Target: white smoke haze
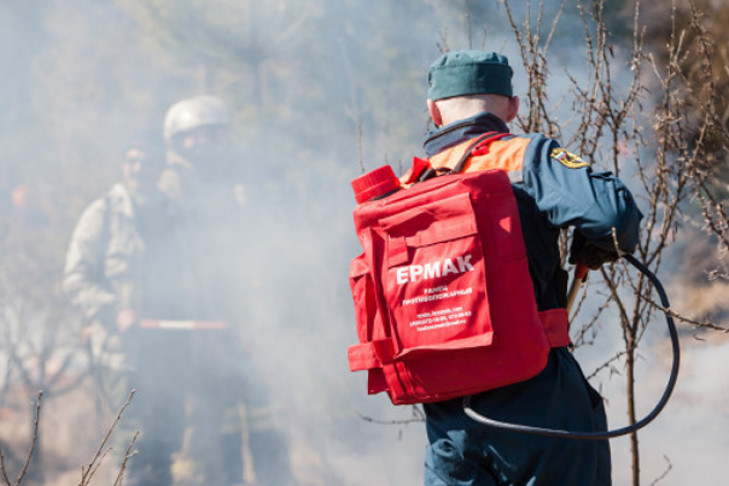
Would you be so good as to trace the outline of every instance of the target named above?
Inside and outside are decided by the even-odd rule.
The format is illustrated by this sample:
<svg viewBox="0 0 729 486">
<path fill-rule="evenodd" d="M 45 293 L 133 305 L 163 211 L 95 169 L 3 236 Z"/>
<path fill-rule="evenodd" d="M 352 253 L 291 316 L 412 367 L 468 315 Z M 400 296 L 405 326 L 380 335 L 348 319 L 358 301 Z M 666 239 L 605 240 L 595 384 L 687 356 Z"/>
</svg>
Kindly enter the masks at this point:
<svg viewBox="0 0 729 486">
<path fill-rule="evenodd" d="M 281 421 L 291 433 L 294 470 L 306 485 L 421 485 L 426 432 L 422 423 L 388 425 L 377 423 L 412 419 L 411 407 L 393 407 L 385 395 L 366 396 L 366 374 L 348 372 L 346 348 L 357 340 L 347 278 L 349 262 L 360 250 L 352 225 L 354 199 L 348 182 L 362 173 L 389 162 L 397 171 L 407 167 L 413 155 L 422 155 L 421 143 L 427 128 L 425 72 L 445 41 L 450 49 L 469 48 L 464 3 L 423 0 L 361 2 L 317 0 L 302 2 L 285 1 L 121 0 L 110 2 L 87 0 L 36 2 L 12 0 L 0 4 L 0 145 L 1 237 L 12 222 L 11 191 L 27 183 L 34 204 L 46 214 L 46 224 L 37 241 L 42 256 L 29 271 L 56 293 L 44 303 L 58 316 L 70 314 L 61 304 L 60 285 L 63 257 L 74 225 L 84 207 L 120 178 L 121 144 L 132 131 L 147 126 L 161 128 L 165 109 L 181 98 L 209 91 L 226 99 L 235 111 L 234 137 L 246 169 L 246 202 L 252 214 L 239 261 L 230 263 L 246 275 L 246 286 L 238 292 L 250 320 L 240 324 L 241 332 L 275 398 Z M 721 432 L 727 424 L 725 373 L 726 342 L 703 343 L 685 338 L 683 369 L 674 398 L 655 422 L 641 433 L 642 477 L 649 481 L 662 475 L 669 459 L 672 469 L 660 484 L 719 484 L 723 478 L 722 459 L 729 446 Z M 41 424 L 48 471 L 41 485 L 78 484 L 78 466 L 89 460 L 107 422 L 94 420 L 93 398 L 76 393 L 47 397 Z M 566 125 L 574 118 L 564 98 L 569 86 L 564 70 L 577 77 L 584 71 L 581 22 L 569 6 L 554 40 L 549 93 Z M 515 91 L 522 96 L 527 86 L 517 47 L 500 1 L 470 5 L 473 47 L 499 50 L 508 56 L 515 71 Z M 639 413 L 647 413 L 662 392 L 670 365 L 663 321 L 657 318 L 645 339 L 638 381 Z M 0 403 L 14 414 L 0 421 L 0 445 L 21 456 L 26 446 L 28 398 L 7 387 Z M 598 343 L 576 350 L 587 375 L 620 349 L 620 330 L 604 317 Z M 602 373 L 593 383 L 608 399 L 609 422 L 616 427 L 626 423 L 623 378 Z M 628 439 L 612 440 L 614 484 L 628 484 L 631 475 Z M 80 322 L 64 319 L 55 329 L 66 349 L 77 335 Z M 6 292 L 14 286 L 4 285 L 0 301 L 6 313 L 21 298 L 36 303 L 44 301 Z M 3 273 L 19 263 L 11 245 L 3 244 L 0 260 Z M 560 2 L 548 1 L 544 18 L 554 18 Z M 6 347 L 1 347 L 0 372 L 8 366 Z M 83 355 L 69 372 L 83 370 Z M 511 7 L 523 18 L 523 5 Z M 61 468 L 70 472 L 65 480 L 59 478 Z M 628 173 L 625 182 L 637 190 Z"/>
</svg>

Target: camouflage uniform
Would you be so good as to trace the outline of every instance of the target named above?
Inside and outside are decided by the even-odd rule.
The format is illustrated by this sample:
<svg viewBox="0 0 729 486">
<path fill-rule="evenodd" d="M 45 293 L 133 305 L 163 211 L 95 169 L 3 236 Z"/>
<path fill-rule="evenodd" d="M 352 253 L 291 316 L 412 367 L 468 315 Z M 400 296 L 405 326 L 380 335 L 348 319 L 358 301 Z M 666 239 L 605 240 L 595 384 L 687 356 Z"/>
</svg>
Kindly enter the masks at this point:
<svg viewBox="0 0 729 486">
<path fill-rule="evenodd" d="M 197 295 L 187 240 L 184 236 L 184 221 L 172 201 L 161 193 L 145 198 L 135 194 L 122 184 L 115 184 L 107 194 L 91 203 L 82 215 L 74 231 L 67 255 L 64 276 L 64 287 L 73 302 L 81 308 L 91 325 L 90 345 L 101 390 L 113 409 L 120 407 L 132 387 L 138 391 L 124 421 L 127 428 L 140 428 L 139 453 L 129 465 L 129 476 L 133 483 L 136 476 L 141 484 L 172 485 L 170 473 L 171 455 L 181 444 L 184 428 L 185 397 L 192 373 L 189 363 L 190 350 L 189 335 L 134 328 L 124 333 L 117 332 L 116 315 L 121 309 L 133 309 L 137 317 L 174 319 L 185 318 L 197 304 L 193 297 Z"/>
</svg>

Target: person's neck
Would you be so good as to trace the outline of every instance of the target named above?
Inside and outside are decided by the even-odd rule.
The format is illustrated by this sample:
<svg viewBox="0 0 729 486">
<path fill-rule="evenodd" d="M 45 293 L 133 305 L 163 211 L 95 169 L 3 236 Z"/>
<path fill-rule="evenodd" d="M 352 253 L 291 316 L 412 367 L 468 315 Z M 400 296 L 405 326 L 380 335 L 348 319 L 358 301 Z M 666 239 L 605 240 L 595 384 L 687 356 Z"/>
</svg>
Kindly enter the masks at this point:
<svg viewBox="0 0 729 486">
<path fill-rule="evenodd" d="M 482 112 L 472 117 L 455 121 L 447 125 L 442 126 L 430 132 L 424 143 L 424 147 L 427 155 L 430 156 L 456 144 L 490 131 L 502 133 L 509 131 L 508 127 L 502 119 L 495 115 L 489 112 Z"/>
</svg>

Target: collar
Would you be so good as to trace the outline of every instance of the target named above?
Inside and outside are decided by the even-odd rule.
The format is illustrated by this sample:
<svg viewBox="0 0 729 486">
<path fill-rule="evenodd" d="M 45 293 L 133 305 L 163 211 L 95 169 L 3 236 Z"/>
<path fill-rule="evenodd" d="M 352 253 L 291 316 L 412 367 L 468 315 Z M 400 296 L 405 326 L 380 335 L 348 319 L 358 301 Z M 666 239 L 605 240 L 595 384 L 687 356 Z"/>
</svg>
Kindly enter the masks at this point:
<svg viewBox="0 0 729 486">
<path fill-rule="evenodd" d="M 424 143 L 424 148 L 427 156 L 429 157 L 459 143 L 490 131 L 505 133 L 509 131 L 508 127 L 505 122 L 498 117 L 488 112 L 484 112 L 469 118 L 458 121 L 429 132 L 428 137 Z"/>
</svg>

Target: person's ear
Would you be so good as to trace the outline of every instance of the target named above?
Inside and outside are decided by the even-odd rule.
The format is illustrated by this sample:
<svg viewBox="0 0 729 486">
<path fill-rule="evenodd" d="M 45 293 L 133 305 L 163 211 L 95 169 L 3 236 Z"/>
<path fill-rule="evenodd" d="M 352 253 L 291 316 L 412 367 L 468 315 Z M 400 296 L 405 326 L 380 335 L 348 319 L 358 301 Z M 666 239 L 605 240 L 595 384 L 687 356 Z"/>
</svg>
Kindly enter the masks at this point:
<svg viewBox="0 0 729 486">
<path fill-rule="evenodd" d="M 430 116 L 434 123 L 436 127 L 440 127 L 442 124 L 442 116 L 440 111 L 435 101 L 431 99 L 427 99 L 427 105 Z"/>
<path fill-rule="evenodd" d="M 518 114 L 519 106 L 519 100 L 518 96 L 513 96 L 509 98 L 508 107 L 507 120 L 504 120 L 508 123 L 514 120 Z"/>
</svg>

